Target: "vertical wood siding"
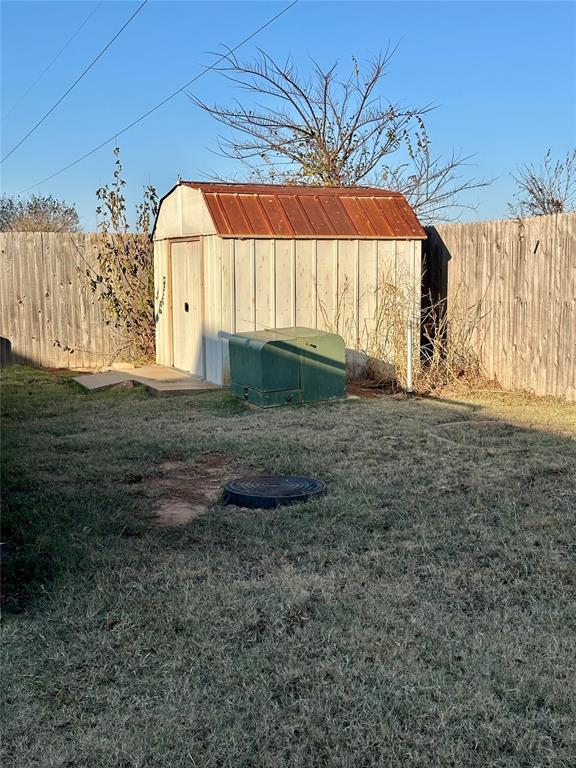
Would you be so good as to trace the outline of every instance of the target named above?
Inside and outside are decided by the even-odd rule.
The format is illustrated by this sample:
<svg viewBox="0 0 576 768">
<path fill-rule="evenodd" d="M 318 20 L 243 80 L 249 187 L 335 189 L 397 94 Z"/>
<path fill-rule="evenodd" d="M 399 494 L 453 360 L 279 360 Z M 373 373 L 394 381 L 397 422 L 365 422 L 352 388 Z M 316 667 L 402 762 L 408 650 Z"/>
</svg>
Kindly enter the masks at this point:
<svg viewBox="0 0 576 768">
<path fill-rule="evenodd" d="M 520 221 L 497 221 L 444 225 L 426 230 L 429 237 L 426 249 L 427 281 L 437 296 L 447 295 L 447 315 L 464 312 L 476 313 L 479 318 L 475 332 L 475 345 L 481 355 L 487 375 L 506 388 L 527 390 L 539 395 L 550 395 L 576 400 L 576 213 L 531 218 Z"/>
<path fill-rule="evenodd" d="M 169 272 L 169 243 L 166 239 L 154 242 L 154 286 L 156 329 L 156 359 L 159 364 L 171 367 L 173 363 L 171 338 L 172 334 L 172 321 L 170 311 L 171 302 Z"/>
<path fill-rule="evenodd" d="M 96 257 L 96 234 L 6 232 L 0 234 L 0 336 L 11 342 L 11 362 L 52 367 L 75 368 L 98 368 L 111 362 L 114 357 L 115 343 L 113 330 L 107 325 L 90 289 L 84 284 L 84 276 L 89 265 L 93 265 Z"/>
<path fill-rule="evenodd" d="M 362 348 L 375 315 L 378 280 L 410 282 L 415 300 L 414 318 L 418 318 L 421 284 L 421 241 L 244 239 L 224 239 L 214 235 L 203 236 L 205 299 L 204 333 L 207 379 L 219 383 L 229 383 L 228 347 L 227 340 L 232 333 L 298 325 L 341 333 L 349 348 Z M 170 324 L 165 311 L 157 324 L 157 361 L 170 366 Z M 156 241 L 156 285 L 164 282 L 167 268 L 168 241 Z"/>
</svg>

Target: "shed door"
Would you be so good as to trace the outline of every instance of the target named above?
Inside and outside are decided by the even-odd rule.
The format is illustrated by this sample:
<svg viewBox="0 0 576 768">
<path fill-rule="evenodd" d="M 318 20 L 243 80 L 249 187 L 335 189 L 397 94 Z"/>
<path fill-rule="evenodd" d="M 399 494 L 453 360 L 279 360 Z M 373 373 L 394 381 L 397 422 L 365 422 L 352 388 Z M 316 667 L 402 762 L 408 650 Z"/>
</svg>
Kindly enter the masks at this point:
<svg viewBox="0 0 576 768">
<path fill-rule="evenodd" d="M 200 240 L 172 243 L 171 250 L 172 321 L 173 337 L 173 367 L 204 377 L 203 323 L 202 308 L 203 282 Z"/>
</svg>

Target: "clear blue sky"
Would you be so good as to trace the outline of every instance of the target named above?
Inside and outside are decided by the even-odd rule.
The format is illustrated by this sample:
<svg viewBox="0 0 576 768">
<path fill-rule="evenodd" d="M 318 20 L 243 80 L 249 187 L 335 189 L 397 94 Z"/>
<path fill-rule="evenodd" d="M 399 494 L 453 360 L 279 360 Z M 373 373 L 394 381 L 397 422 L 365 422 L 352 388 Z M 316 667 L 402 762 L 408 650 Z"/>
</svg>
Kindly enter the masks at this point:
<svg viewBox="0 0 576 768">
<path fill-rule="evenodd" d="M 324 65 L 339 59 L 343 67 L 350 67 L 352 54 L 362 60 L 386 47 L 388 41 L 400 43 L 386 81 L 386 96 L 417 104 L 435 102 L 439 106 L 427 122 L 435 150 L 447 154 L 454 148 L 477 154 L 474 174 L 498 178 L 491 187 L 477 193 L 478 210 L 467 218 L 503 218 L 514 187 L 510 175 L 519 163 L 539 161 L 549 147 L 558 156 L 576 144 L 576 4 L 566 2 L 313 2 L 303 0 L 242 50 L 249 57 L 256 44 L 280 59 L 290 54 L 304 70 L 312 56 Z M 4 193 L 17 193 L 64 166 L 111 135 L 185 83 L 210 62 L 222 44 L 233 46 L 286 4 L 267 2 L 174 2 L 159 0 L 150 2 L 76 88 L 28 141 L 3 164 L 1 182 Z M 211 153 L 219 127 L 181 95 L 120 138 L 129 198 L 136 199 L 143 184 L 151 183 L 164 195 L 179 176 L 197 179 L 212 171 L 231 176 L 236 168 Z M 9 110 L 98 2 L 46 2 L 2 2 L 2 115 Z M 66 89 L 129 16 L 139 3 L 105 1 L 41 82 L 2 124 L 3 156 Z M 85 229 L 95 229 L 95 189 L 112 178 L 112 144 L 36 190 L 76 203 Z M 192 90 L 204 100 L 227 100 L 236 92 L 212 71 L 199 80 Z"/>
</svg>

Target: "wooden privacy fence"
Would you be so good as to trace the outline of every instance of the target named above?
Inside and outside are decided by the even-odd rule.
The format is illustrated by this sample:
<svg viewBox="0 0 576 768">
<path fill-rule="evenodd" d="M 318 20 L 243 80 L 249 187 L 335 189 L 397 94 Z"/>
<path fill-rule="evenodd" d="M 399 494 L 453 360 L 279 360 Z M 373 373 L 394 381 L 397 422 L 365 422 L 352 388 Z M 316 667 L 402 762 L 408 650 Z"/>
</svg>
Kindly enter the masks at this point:
<svg viewBox="0 0 576 768">
<path fill-rule="evenodd" d="M 506 388 L 530 390 L 540 395 L 555 395 L 576 401 L 576 213 L 514 221 L 499 221 L 444 225 L 426 230 L 424 290 L 430 289 L 435 298 L 447 298 L 448 317 L 457 308 L 460 314 L 475 315 L 474 342 L 481 355 L 486 373 Z M 112 362 L 117 346 L 113 329 L 108 325 L 84 278 L 87 268 L 95 263 L 97 242 L 96 234 L 42 233 L 0 233 L 0 350 L 2 360 L 54 367 L 97 368 Z"/>
<path fill-rule="evenodd" d="M 0 336 L 11 344 L 10 361 L 14 363 L 32 364 L 48 367 L 97 368 L 110 363 L 114 356 L 116 346 L 112 327 L 108 326 L 90 289 L 85 283 L 86 269 L 95 263 L 97 238 L 96 234 L 5 232 L 0 234 Z M 8 346 L 4 340 L 3 349 Z"/>
<path fill-rule="evenodd" d="M 457 315 L 476 316 L 473 334 L 475 348 L 480 354 L 486 373 L 506 388 L 528 390 L 540 395 L 550 395 L 576 400 L 576 213 L 525 219 L 444 225 L 427 228 L 428 239 L 424 253 L 425 274 L 424 281 L 425 293 L 429 288 L 434 300 L 446 298 L 448 318 Z"/>
</svg>

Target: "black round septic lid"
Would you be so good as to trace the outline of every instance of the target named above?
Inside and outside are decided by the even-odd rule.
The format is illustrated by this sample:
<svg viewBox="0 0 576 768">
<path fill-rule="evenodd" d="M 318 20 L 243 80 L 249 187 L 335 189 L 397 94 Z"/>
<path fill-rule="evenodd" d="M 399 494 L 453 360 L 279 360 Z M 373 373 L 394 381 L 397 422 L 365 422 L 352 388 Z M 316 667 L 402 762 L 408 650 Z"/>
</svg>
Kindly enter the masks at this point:
<svg viewBox="0 0 576 768">
<path fill-rule="evenodd" d="M 290 504 L 306 501 L 312 496 L 324 493 L 327 486 L 321 481 L 310 477 L 291 475 L 280 476 L 268 475 L 239 478 L 227 483 L 224 487 L 224 503 L 253 508 L 274 508 L 280 505 Z"/>
</svg>

